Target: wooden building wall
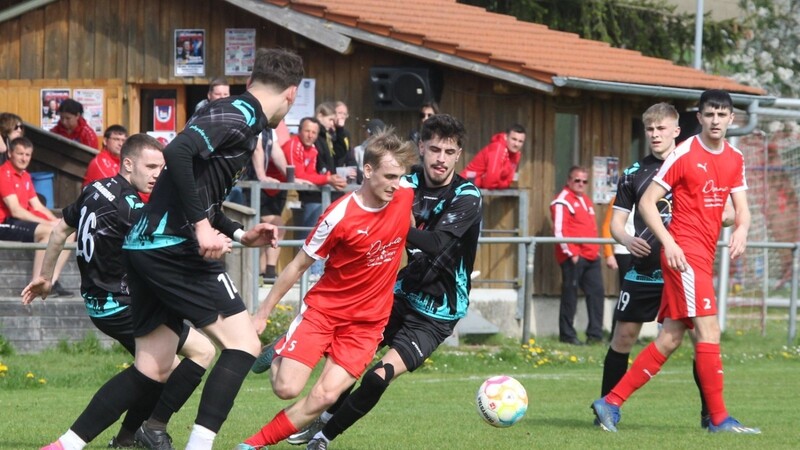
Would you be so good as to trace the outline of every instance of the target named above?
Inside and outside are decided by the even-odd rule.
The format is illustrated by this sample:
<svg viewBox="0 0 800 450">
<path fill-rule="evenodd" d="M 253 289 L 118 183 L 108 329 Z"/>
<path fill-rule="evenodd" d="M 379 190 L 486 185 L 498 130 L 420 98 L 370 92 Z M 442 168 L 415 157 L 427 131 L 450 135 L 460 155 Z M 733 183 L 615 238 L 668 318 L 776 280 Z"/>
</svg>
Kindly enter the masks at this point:
<svg viewBox="0 0 800 450">
<path fill-rule="evenodd" d="M 139 89 L 144 86 L 178 86 L 178 101 L 182 100 L 180 87 L 189 84 L 206 85 L 211 77 L 223 75 L 224 28 L 256 28 L 256 45 L 292 48 L 304 57 L 307 76 L 316 79 L 316 101 L 343 100 L 350 106 L 349 131 L 359 143 L 366 117 L 379 117 L 404 135 L 419 125 L 417 112 L 374 112 L 368 74 L 371 66 L 431 66 L 424 61 L 354 41 L 352 52 L 344 56 L 220 0 L 61 0 L 0 25 L 0 81 L 0 110 L 17 111 L 27 122 L 38 123 L 38 104 L 33 104 L 38 86 L 59 82 L 54 87 L 111 87 L 115 93 L 106 109 L 106 124 L 121 122 L 133 132 L 139 131 L 140 104 Z M 552 236 L 548 205 L 555 193 L 554 144 L 555 113 L 566 109 L 580 113 L 580 162 L 591 166 L 592 155 L 619 156 L 623 167 L 631 162 L 628 156 L 632 119 L 642 112 L 641 100 L 568 90 L 552 96 L 441 66 L 443 77 L 441 109 L 463 120 L 468 132 L 459 171 L 493 135 L 516 121 L 525 126 L 528 131 L 518 186 L 531 191 L 527 235 Z M 174 29 L 199 28 L 206 29 L 206 77 L 174 77 Z M 488 279 L 514 278 L 516 271 L 515 249 L 508 246 L 482 245 L 477 268 Z M 560 273 L 554 259 L 552 246 L 539 246 L 536 259 L 536 293 L 556 295 L 560 290 Z M 515 228 L 517 217 L 513 199 L 492 199 L 487 201 L 484 228 Z M 246 78 L 228 78 L 234 84 L 245 84 Z M 616 282 L 607 286 L 607 292 L 613 296 Z M 597 208 L 598 222 L 603 217 L 604 207 Z M 186 117 L 179 115 L 179 129 Z M 0 0 L 0 7 L 12 2 Z"/>
</svg>

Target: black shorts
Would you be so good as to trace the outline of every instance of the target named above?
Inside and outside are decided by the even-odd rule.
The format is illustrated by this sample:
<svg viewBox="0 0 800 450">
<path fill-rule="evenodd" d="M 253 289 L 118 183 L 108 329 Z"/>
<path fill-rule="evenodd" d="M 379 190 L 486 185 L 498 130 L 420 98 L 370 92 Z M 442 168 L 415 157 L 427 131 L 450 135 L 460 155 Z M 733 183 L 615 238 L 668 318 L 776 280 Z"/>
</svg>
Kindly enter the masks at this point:
<svg viewBox="0 0 800 450">
<path fill-rule="evenodd" d="M 228 317 L 247 310 L 234 284 L 225 271 L 222 262 L 203 259 L 199 254 L 196 242 L 187 241 L 181 244 L 157 249 L 124 251 L 128 269 L 128 282 L 132 296 L 132 302 L 135 337 L 144 336 L 163 323 L 180 335 L 184 319 L 189 321 L 197 328 L 202 328 L 215 322 L 220 315 Z"/>
<path fill-rule="evenodd" d="M 445 339 L 452 335 L 458 320 L 442 321 L 424 315 L 411 308 L 405 299 L 395 296 L 391 315 L 384 332 L 384 339 L 382 345 L 387 345 L 396 350 L 406 366 L 409 372 L 413 372 L 423 364 Z"/>
<path fill-rule="evenodd" d="M 283 190 L 279 191 L 275 196 L 268 196 L 263 190 L 260 194 L 260 216 L 271 216 L 269 215 L 281 216 L 287 200 L 287 191 Z M 251 204 L 250 191 L 246 190 L 244 193 L 245 197 L 245 203 L 248 207 Z"/>
<path fill-rule="evenodd" d="M 22 220 L 11 217 L 8 217 L 0 226 L 0 240 L 6 241 L 27 242 L 34 242 L 35 230 L 40 223 Z"/>
<path fill-rule="evenodd" d="M 614 312 L 614 320 L 626 322 L 643 323 L 655 320 L 659 310 L 664 284 L 661 272 L 657 271 L 650 275 L 642 275 L 631 269 L 625 276 Z"/>
<path fill-rule="evenodd" d="M 130 307 L 118 313 L 107 317 L 90 317 L 95 326 L 102 332 L 108 336 L 118 341 L 131 355 L 135 355 L 135 344 L 133 320 L 133 316 Z M 180 350 L 187 339 L 190 327 L 185 322 L 183 328 L 179 334 L 179 341 L 176 353 Z"/>
</svg>

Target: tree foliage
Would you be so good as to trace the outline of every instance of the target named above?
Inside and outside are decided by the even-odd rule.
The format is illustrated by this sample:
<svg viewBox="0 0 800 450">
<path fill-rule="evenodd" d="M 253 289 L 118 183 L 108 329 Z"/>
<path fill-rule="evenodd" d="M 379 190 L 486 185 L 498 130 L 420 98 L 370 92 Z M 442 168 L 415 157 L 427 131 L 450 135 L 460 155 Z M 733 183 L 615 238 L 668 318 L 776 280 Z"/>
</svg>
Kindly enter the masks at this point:
<svg viewBox="0 0 800 450">
<path fill-rule="evenodd" d="M 669 5 L 663 0 L 538 0 L 458 0 L 464 3 L 482 7 L 490 11 L 512 15 L 519 19 L 546 25 L 552 29 L 575 33 L 584 38 L 606 42 L 615 47 L 636 50 L 645 55 L 671 60 L 682 65 L 691 65 L 693 57 L 695 18 L 694 13 L 676 13 L 674 5 Z M 711 21 L 708 13 L 704 18 L 703 57 L 705 68 L 715 70 L 724 64 L 726 55 L 734 49 L 741 33 L 736 20 Z"/>
<path fill-rule="evenodd" d="M 739 3 L 748 15 L 743 24 L 744 31 L 736 49 L 726 58 L 732 78 L 744 84 L 761 87 L 773 95 L 787 97 L 800 98 L 800 80 L 797 76 L 800 71 L 800 2 L 792 0 L 743 0 Z"/>
</svg>

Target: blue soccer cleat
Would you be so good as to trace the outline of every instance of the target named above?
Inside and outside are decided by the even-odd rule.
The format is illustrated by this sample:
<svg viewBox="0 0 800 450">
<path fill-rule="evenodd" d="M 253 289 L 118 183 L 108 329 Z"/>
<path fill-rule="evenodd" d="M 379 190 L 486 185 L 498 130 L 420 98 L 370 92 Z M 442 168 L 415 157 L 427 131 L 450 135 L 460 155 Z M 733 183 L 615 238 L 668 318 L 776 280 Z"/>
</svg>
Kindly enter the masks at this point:
<svg viewBox="0 0 800 450">
<path fill-rule="evenodd" d="M 256 359 L 251 369 L 252 372 L 258 374 L 265 372 L 270 369 L 273 360 L 275 355 L 275 344 L 286 334 L 283 334 L 262 348 L 262 351 Z"/>
<path fill-rule="evenodd" d="M 620 421 L 620 408 L 607 402 L 604 397 L 593 402 L 591 407 L 599 423 L 599 425 L 603 430 L 611 432 L 617 432 L 616 424 Z"/>
<path fill-rule="evenodd" d="M 762 434 L 759 428 L 747 427 L 743 425 L 737 420 L 729 416 L 718 425 L 714 425 L 713 423 L 709 423 L 708 431 L 711 433 L 726 432 L 730 433 L 749 434 Z"/>
<path fill-rule="evenodd" d="M 253 446 L 245 443 L 240 443 L 233 449 L 236 450 L 259 450 L 259 448 Z M 266 450 L 266 447 L 260 447 L 260 449 Z"/>
</svg>

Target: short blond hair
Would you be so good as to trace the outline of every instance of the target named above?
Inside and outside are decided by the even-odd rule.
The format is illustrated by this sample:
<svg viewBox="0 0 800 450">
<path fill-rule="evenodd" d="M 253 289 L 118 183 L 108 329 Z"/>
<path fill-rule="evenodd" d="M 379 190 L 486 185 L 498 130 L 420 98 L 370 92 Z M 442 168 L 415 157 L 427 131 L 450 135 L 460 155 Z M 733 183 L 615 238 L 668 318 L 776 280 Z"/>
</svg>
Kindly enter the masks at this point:
<svg viewBox="0 0 800 450">
<path fill-rule="evenodd" d="M 665 119 L 672 119 L 678 122 L 679 118 L 679 113 L 673 105 L 665 102 L 661 102 L 651 106 L 642 114 L 642 120 L 645 125 L 652 123 L 659 122 Z"/>
</svg>

